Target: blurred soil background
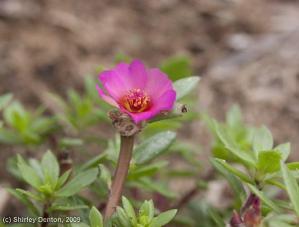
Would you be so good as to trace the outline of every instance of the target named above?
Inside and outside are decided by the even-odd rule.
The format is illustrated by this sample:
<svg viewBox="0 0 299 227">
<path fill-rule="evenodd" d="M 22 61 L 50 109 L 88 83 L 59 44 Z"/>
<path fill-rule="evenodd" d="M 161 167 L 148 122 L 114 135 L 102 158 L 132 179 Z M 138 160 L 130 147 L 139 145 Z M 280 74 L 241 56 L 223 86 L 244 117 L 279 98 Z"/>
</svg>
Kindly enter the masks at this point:
<svg viewBox="0 0 299 227">
<path fill-rule="evenodd" d="M 299 158 L 299 5 L 299 1 L 291 0 L 177 0 L 145 1 L 133 0 L 127 1 L 105 0 L 0 0 L 0 93 L 11 92 L 28 106 L 35 108 L 41 104 L 47 106 L 51 105 L 46 96 L 46 92 L 56 92 L 64 96 L 66 89 L 74 87 L 81 90 L 84 77 L 89 74 L 94 75 L 98 66 L 110 67 L 116 55 L 120 53 L 143 60 L 148 66 L 157 66 L 165 59 L 174 56 L 185 55 L 191 58 L 195 74 L 202 76 L 198 92 L 199 98 L 197 111 L 205 111 L 222 120 L 228 108 L 236 102 L 240 105 L 246 121 L 254 125 L 264 124 L 272 130 L 277 144 L 289 140 L 292 144 L 292 159 Z M 190 132 L 186 134 L 184 139 L 189 139 L 208 147 L 208 135 L 201 122 L 191 126 Z M 0 156 L 8 157 L 10 149 L 1 147 Z M 5 165 L 2 158 L 0 173 L 5 172 Z"/>
</svg>

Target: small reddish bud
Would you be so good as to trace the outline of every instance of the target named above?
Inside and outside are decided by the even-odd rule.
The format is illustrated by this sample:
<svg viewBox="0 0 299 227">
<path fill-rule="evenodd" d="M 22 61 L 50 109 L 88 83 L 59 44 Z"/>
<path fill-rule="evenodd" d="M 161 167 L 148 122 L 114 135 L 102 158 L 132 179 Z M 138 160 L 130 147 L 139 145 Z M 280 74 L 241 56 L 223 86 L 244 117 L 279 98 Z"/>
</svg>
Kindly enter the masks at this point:
<svg viewBox="0 0 299 227">
<path fill-rule="evenodd" d="M 240 216 L 238 212 L 234 210 L 233 213 L 232 217 L 230 221 L 230 226 L 233 227 L 245 227 Z"/>
<path fill-rule="evenodd" d="M 261 216 L 260 199 L 257 197 L 255 197 L 250 208 L 245 212 L 243 216 L 244 222 L 246 226 L 247 227 L 259 227 L 261 222 L 262 217 Z"/>
</svg>

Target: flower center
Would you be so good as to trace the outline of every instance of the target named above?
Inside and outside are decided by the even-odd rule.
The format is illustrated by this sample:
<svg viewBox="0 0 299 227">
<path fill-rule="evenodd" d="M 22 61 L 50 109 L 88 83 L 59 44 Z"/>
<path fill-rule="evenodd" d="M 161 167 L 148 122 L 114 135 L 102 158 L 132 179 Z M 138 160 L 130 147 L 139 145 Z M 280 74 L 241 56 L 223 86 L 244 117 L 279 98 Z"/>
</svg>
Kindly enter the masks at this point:
<svg viewBox="0 0 299 227">
<path fill-rule="evenodd" d="M 140 89 L 132 89 L 128 91 L 126 95 L 125 95 L 121 98 L 120 103 L 124 108 L 130 112 L 136 113 L 145 111 L 149 109 L 151 104 L 151 102 L 150 98 L 147 93 L 143 91 Z"/>
</svg>

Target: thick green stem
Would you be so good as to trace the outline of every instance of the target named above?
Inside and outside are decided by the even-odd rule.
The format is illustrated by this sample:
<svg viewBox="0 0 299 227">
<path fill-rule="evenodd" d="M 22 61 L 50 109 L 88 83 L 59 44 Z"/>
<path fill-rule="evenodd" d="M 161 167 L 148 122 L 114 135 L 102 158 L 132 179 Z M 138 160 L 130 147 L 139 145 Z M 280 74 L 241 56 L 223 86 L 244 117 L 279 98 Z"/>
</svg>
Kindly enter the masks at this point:
<svg viewBox="0 0 299 227">
<path fill-rule="evenodd" d="M 134 135 L 130 136 L 121 136 L 121 145 L 120 150 L 119 157 L 116 170 L 114 176 L 106 208 L 105 213 L 105 220 L 109 219 L 114 212 L 119 202 L 123 189 L 126 178 L 128 173 L 130 162 L 132 156 L 134 141 Z"/>
</svg>

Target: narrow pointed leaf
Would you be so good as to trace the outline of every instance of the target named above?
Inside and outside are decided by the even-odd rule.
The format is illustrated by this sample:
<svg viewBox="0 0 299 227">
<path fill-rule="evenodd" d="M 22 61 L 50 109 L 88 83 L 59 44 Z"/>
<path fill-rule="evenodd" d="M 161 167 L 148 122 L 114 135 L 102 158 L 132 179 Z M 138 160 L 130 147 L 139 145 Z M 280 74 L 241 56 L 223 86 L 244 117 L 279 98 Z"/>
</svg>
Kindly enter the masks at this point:
<svg viewBox="0 0 299 227">
<path fill-rule="evenodd" d="M 49 151 L 47 151 L 45 155 L 44 155 L 42 159 L 41 164 L 43 171 L 44 176 L 46 181 L 48 181 L 52 186 L 54 189 L 56 186 L 56 185 L 59 175 L 59 165 L 57 160 L 53 153 Z"/>
<path fill-rule="evenodd" d="M 25 194 L 14 189 L 7 188 L 6 190 L 12 195 L 15 197 L 25 205 L 26 205 L 26 207 L 30 209 L 30 210 L 34 215 L 39 216 L 40 214 L 39 209 L 34 205 L 36 204 L 32 203 L 29 196 Z"/>
<path fill-rule="evenodd" d="M 0 98 L 0 111 L 6 107 L 8 103 L 12 100 L 13 96 L 13 95 L 9 93 L 7 94 L 1 95 Z"/>
<path fill-rule="evenodd" d="M 137 164 L 142 164 L 147 162 L 153 159 L 167 150 L 172 143 L 174 142 L 176 135 L 176 133 L 171 131 L 165 131 L 167 132 L 162 132 L 155 135 L 149 138 L 142 143 L 138 146 L 136 148 L 134 152 L 134 158 Z"/>
<path fill-rule="evenodd" d="M 157 216 L 158 217 L 153 218 L 151 222 L 150 223 L 149 227 L 161 227 L 169 223 L 175 216 L 177 212 L 177 210 L 173 209 L 174 210 L 170 210 L 162 213 Z"/>
<path fill-rule="evenodd" d="M 123 207 L 133 226 L 135 226 L 137 223 L 136 215 L 133 207 L 127 198 L 123 197 L 122 198 L 122 203 Z"/>
<path fill-rule="evenodd" d="M 60 176 L 57 182 L 56 189 L 60 189 L 66 182 L 70 176 L 70 175 L 72 171 L 71 169 L 67 171 Z"/>
<path fill-rule="evenodd" d="M 248 165 L 253 166 L 255 165 L 252 156 L 251 156 L 240 149 L 237 144 L 233 139 L 223 128 L 219 123 L 214 120 L 213 123 L 213 125 L 217 134 L 217 135 L 220 140 L 224 145 L 231 153 L 237 157 L 244 163 Z"/>
<path fill-rule="evenodd" d="M 271 150 L 273 147 L 273 138 L 271 132 L 267 128 L 263 126 L 255 131 L 253 141 L 253 148 L 255 152 L 257 152 L 267 150 Z"/>
<path fill-rule="evenodd" d="M 103 218 L 100 212 L 94 207 L 93 206 L 89 214 L 89 216 L 90 226 L 93 227 L 103 227 Z"/>
<path fill-rule="evenodd" d="M 197 85 L 200 80 L 200 77 L 198 76 L 191 76 L 186 78 L 180 79 L 174 82 L 174 88 L 176 92 L 176 100 L 179 100 L 191 92 Z"/>
<path fill-rule="evenodd" d="M 219 164 L 220 165 L 234 175 L 238 177 L 243 181 L 247 183 L 253 184 L 254 183 L 252 179 L 244 173 L 234 167 L 230 165 L 226 162 L 224 160 L 218 159 L 215 158 L 214 161 L 215 164 Z"/>
<path fill-rule="evenodd" d="M 283 143 L 285 144 L 281 144 L 274 148 L 276 149 L 273 150 L 276 150 L 280 152 L 281 154 L 282 160 L 285 161 L 286 161 L 290 153 L 291 149 L 291 144 L 289 143 Z"/>
<path fill-rule="evenodd" d="M 18 156 L 17 159 L 18 159 L 18 163 L 17 165 L 20 172 L 23 178 L 26 182 L 32 186 L 37 189 L 39 189 L 39 188 L 42 183 L 41 179 L 40 178 L 37 174 L 34 169 L 25 162 L 21 156 Z"/>
<path fill-rule="evenodd" d="M 227 123 L 230 127 L 235 128 L 241 125 L 242 123 L 242 116 L 241 111 L 238 105 L 233 105 L 229 110 L 226 115 L 226 121 Z"/>
<path fill-rule="evenodd" d="M 211 161 L 214 167 L 226 178 L 233 190 L 238 200 L 239 205 L 241 205 L 244 199 L 245 199 L 246 193 L 242 184 L 240 180 L 236 177 L 234 173 L 233 173 L 225 167 L 224 167 L 222 162 L 221 160 L 213 159 Z M 248 183 L 250 183 L 249 181 Z M 243 176 L 243 173 L 242 174 Z"/>
<path fill-rule="evenodd" d="M 288 169 L 285 164 L 282 163 L 281 166 L 283 178 L 287 189 L 288 194 L 293 205 L 294 209 L 298 216 L 299 218 L 299 186 L 295 178 L 292 174 Z"/>
<path fill-rule="evenodd" d="M 117 218 L 119 222 L 120 222 L 122 227 L 132 227 L 132 225 L 131 225 L 129 217 L 123 208 L 119 207 L 116 208 Z"/>
<path fill-rule="evenodd" d="M 269 198 L 261 191 L 256 188 L 256 187 L 252 185 L 248 185 L 249 189 L 256 195 L 270 208 L 274 211 L 276 212 L 280 212 L 280 208 Z"/>
<path fill-rule="evenodd" d="M 191 75 L 192 74 L 191 61 L 188 57 L 184 56 L 175 56 L 168 59 L 167 59 L 162 63 L 160 67 L 162 71 L 166 73 L 172 80 L 175 80 L 183 78 Z"/>
<path fill-rule="evenodd" d="M 90 184 L 96 179 L 98 174 L 98 170 L 97 168 L 93 168 L 86 171 L 82 172 L 77 175 L 72 179 L 58 191 L 57 191 L 56 195 L 62 197 L 66 197 L 71 196 L 77 193 Z"/>
</svg>

